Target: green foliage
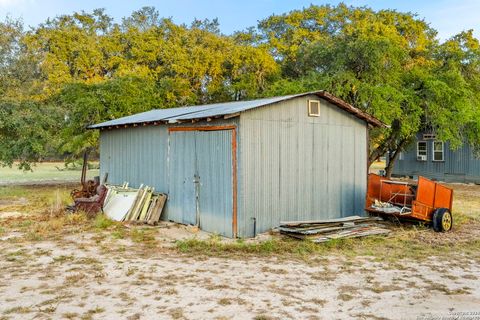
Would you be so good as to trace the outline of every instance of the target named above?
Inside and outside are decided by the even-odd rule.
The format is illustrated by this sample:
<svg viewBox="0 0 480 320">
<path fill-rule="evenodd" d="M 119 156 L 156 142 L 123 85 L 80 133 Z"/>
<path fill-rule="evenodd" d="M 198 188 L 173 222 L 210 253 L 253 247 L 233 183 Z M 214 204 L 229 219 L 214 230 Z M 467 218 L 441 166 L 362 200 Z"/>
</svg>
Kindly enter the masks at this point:
<svg viewBox="0 0 480 320">
<path fill-rule="evenodd" d="M 478 40 L 473 37 L 472 32 L 464 32 L 439 45 L 435 32 L 427 23 L 411 14 L 388 10 L 374 11 L 365 7 L 355 8 L 341 4 L 337 6 L 313 6 L 281 15 L 272 16 L 259 23 L 260 40 L 266 42 L 282 67 L 282 78 L 270 86 L 267 94 L 294 93 L 318 89 L 325 89 L 382 120 L 392 127 L 371 132 L 372 143 L 371 162 L 389 151 L 392 159 L 409 144 L 420 129 L 436 132 L 439 138 L 450 142 L 455 149 L 467 140 L 477 147 L 479 141 L 478 88 L 480 78 Z"/>
<path fill-rule="evenodd" d="M 479 96 L 480 92 L 480 55 L 479 42 L 470 31 L 463 32 L 442 43 L 437 40 L 435 30 L 413 14 L 387 10 L 375 11 L 366 7 L 340 6 L 315 5 L 280 15 L 273 15 L 259 22 L 258 26 L 228 36 L 221 34 L 217 20 L 194 20 L 190 26 L 176 24 L 170 19 L 162 18 L 154 7 L 144 7 L 117 23 L 101 9 L 59 16 L 27 31 L 19 21 L 7 19 L 0 24 L 0 164 L 9 165 L 18 159 L 24 168 L 48 155 L 60 155 L 75 158 L 88 148 L 98 148 L 98 132 L 85 130 L 88 125 L 152 109 L 244 99 L 325 89 L 389 124 L 390 128 L 372 130 L 371 161 L 389 151 L 392 159 L 408 145 L 419 129 L 431 130 L 455 148 L 468 141 L 480 152 Z"/>
<path fill-rule="evenodd" d="M 40 160 L 45 156 L 50 155 L 54 146 L 58 143 L 58 139 L 53 133 L 58 131 L 62 124 L 62 119 L 59 114 L 57 108 L 50 106 L 32 102 L 17 103 L 0 101 L 0 164 L 11 166 L 15 160 L 19 160 L 19 168 L 29 170 L 31 162 L 36 162 Z"/>
<path fill-rule="evenodd" d="M 65 86 L 63 90 L 51 100 L 51 104 L 59 106 L 63 112 L 66 120 L 61 132 L 62 141 L 60 151 L 75 155 L 81 155 L 86 148 L 96 148 L 98 141 L 98 132 L 94 130 L 85 130 L 86 126 L 100 122 L 149 110 L 163 104 L 158 90 L 154 81 L 131 77 L 124 77 L 111 80 L 96 84 L 73 83 Z"/>
<path fill-rule="evenodd" d="M 29 164 L 39 160 L 51 151 L 56 154 L 75 158 L 82 154 L 85 149 L 98 147 L 98 132 L 85 130 L 88 125 L 153 109 L 254 97 L 261 95 L 270 80 L 277 75 L 278 66 L 267 49 L 238 43 L 231 37 L 220 35 L 217 20 L 195 20 L 190 27 L 174 24 L 170 19 L 162 19 L 154 8 L 145 6 L 117 24 L 102 10 L 95 10 L 91 13 L 83 12 L 59 16 L 44 23 L 34 29 L 25 32 L 20 22 L 8 20 L 0 26 L 0 90 L 5 107 L 0 116 L 1 139 L 0 163 L 9 165 L 16 159 L 20 160 L 22 168 L 29 168 Z M 14 117 L 12 121 L 7 119 L 21 109 L 26 113 L 26 117 Z M 31 126 L 29 119 L 36 119 L 35 126 Z M 5 101 L 17 101 L 8 105 Z"/>
</svg>

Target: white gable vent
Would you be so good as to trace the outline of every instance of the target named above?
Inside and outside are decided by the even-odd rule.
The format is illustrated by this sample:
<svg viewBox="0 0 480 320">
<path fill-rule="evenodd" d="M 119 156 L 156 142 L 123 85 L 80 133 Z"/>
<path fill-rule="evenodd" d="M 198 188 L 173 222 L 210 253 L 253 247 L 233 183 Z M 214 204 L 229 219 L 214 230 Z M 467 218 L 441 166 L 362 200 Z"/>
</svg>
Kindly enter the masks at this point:
<svg viewBox="0 0 480 320">
<path fill-rule="evenodd" d="M 318 100 L 308 100 L 308 116 L 313 117 L 319 117 L 320 115 L 320 101 Z"/>
</svg>

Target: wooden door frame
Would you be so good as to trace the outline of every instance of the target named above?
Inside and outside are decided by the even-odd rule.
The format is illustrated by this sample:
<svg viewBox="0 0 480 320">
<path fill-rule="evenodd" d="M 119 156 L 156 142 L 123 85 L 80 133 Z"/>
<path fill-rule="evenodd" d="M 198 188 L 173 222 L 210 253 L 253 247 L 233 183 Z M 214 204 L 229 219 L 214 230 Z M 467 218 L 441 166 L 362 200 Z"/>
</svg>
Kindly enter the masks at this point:
<svg viewBox="0 0 480 320">
<path fill-rule="evenodd" d="M 222 125 L 218 126 L 187 126 L 169 127 L 168 131 L 170 135 L 170 132 L 187 131 L 213 131 L 232 130 L 232 139 L 231 143 L 232 151 L 232 177 L 233 183 L 232 190 L 233 196 L 232 211 L 232 234 L 233 238 L 236 238 L 238 233 L 237 228 L 237 164 L 237 126 L 233 125 Z"/>
</svg>

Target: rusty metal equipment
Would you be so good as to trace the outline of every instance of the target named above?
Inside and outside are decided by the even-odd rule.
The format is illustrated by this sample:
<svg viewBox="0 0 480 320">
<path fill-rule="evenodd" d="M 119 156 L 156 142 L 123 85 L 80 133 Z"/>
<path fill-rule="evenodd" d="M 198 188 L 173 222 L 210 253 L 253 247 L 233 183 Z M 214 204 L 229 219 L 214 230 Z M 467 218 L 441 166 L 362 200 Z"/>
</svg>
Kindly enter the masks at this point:
<svg viewBox="0 0 480 320">
<path fill-rule="evenodd" d="M 99 185 L 96 190 L 96 195 L 86 198 L 75 198 L 73 207 L 74 211 L 81 210 L 88 214 L 93 215 L 103 210 L 104 201 L 107 195 L 107 188 L 103 185 Z"/>
<path fill-rule="evenodd" d="M 83 159 L 83 164 L 81 178 L 81 182 L 82 188 L 81 190 L 77 189 L 72 190 L 70 194 L 73 199 L 74 200 L 78 198 L 88 198 L 93 196 L 96 194 L 96 190 L 100 183 L 99 179 L 91 180 L 86 181 L 86 176 L 88 165 L 88 157 L 89 151 L 88 149 L 84 152 Z"/>
<path fill-rule="evenodd" d="M 369 174 L 366 204 L 366 211 L 373 214 L 392 215 L 400 219 L 408 219 L 430 223 L 435 231 L 440 232 L 449 231 L 452 227 L 453 223 L 452 212 L 453 190 L 440 184 L 420 176 L 416 183 L 388 179 L 375 174 Z"/>
</svg>

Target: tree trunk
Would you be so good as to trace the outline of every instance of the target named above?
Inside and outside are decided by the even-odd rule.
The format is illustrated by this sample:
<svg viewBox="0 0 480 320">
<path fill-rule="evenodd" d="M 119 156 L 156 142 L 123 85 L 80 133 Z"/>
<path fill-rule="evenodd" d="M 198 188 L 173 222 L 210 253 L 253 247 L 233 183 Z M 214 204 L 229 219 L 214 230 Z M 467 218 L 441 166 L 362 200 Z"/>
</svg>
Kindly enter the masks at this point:
<svg viewBox="0 0 480 320">
<path fill-rule="evenodd" d="M 395 151 L 393 155 L 394 156 L 389 156 L 388 162 L 385 169 L 385 175 L 389 180 L 391 177 L 391 175 L 393 171 L 394 165 L 394 164 L 400 153 L 400 152 Z"/>
<path fill-rule="evenodd" d="M 403 149 L 407 141 L 407 139 L 402 139 L 404 140 L 401 140 L 397 147 L 393 152 L 393 154 L 390 152 L 388 156 L 388 161 L 387 165 L 385 169 L 385 173 L 386 177 L 390 179 L 394 168 L 394 165 L 399 156 Z"/>
</svg>

